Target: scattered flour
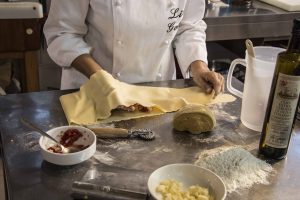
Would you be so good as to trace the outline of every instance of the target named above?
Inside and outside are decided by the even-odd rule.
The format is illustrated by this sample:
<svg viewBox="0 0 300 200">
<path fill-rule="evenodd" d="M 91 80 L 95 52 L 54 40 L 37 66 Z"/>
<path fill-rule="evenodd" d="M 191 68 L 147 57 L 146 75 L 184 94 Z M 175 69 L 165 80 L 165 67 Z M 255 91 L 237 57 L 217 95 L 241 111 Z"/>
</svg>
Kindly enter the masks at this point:
<svg viewBox="0 0 300 200">
<path fill-rule="evenodd" d="M 195 139 L 197 142 L 204 143 L 219 142 L 218 141 L 225 138 L 224 137 L 223 135 L 213 135 L 215 136 L 204 138 L 197 138 Z"/>
<path fill-rule="evenodd" d="M 121 142 L 116 142 L 109 145 L 106 147 L 112 148 L 118 150 L 131 149 L 132 147 L 128 141 L 119 141 Z"/>
<path fill-rule="evenodd" d="M 14 143 L 21 148 L 26 151 L 31 152 L 40 151 L 39 140 L 39 139 L 41 136 L 39 133 L 35 132 L 30 132 L 23 134 L 19 134 L 13 139 L 11 139 L 11 143 Z"/>
<path fill-rule="evenodd" d="M 198 159 L 195 164 L 205 168 L 209 169 L 214 172 L 222 178 L 226 186 L 227 191 L 230 193 L 237 189 L 247 188 L 251 187 L 254 183 L 264 184 L 268 184 L 267 177 L 272 170 L 272 166 L 254 156 L 246 150 L 241 147 L 236 146 L 234 147 L 223 147 L 205 151 L 199 155 Z"/>
<path fill-rule="evenodd" d="M 93 157 L 98 161 L 107 165 L 111 165 L 114 164 L 115 160 L 113 156 L 109 155 L 109 153 L 107 152 L 103 153 L 103 152 L 96 151 L 96 152 Z"/>
<path fill-rule="evenodd" d="M 157 147 L 152 151 L 150 153 L 162 152 L 169 153 L 167 152 L 172 152 L 173 150 L 164 146 L 159 146 L 161 147 Z"/>
<path fill-rule="evenodd" d="M 225 120 L 230 121 L 232 122 L 238 119 L 238 117 L 234 115 L 232 115 L 225 111 L 224 106 L 224 104 L 215 104 L 210 107 L 212 108 L 216 118 L 219 119 L 219 118 L 222 119 L 227 119 Z"/>
</svg>

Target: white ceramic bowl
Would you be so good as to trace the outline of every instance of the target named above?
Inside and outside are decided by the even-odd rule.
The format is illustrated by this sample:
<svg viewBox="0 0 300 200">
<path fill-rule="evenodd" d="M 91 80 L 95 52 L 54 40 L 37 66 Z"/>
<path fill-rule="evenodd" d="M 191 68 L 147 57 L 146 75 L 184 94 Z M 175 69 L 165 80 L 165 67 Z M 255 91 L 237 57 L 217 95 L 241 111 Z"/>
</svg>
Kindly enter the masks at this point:
<svg viewBox="0 0 300 200">
<path fill-rule="evenodd" d="M 90 145 L 87 148 L 77 152 L 64 154 L 60 153 L 54 153 L 48 150 L 46 150 L 50 147 L 53 147 L 56 143 L 44 136 L 40 137 L 39 143 L 41 148 L 41 152 L 43 159 L 51 163 L 59 165 L 72 165 L 80 163 L 88 159 L 93 156 L 96 151 L 96 135 L 90 130 L 84 127 L 76 126 L 60 126 L 62 127 L 57 127 L 47 131 L 48 134 L 52 136 L 59 141 L 65 131 L 69 129 L 76 129 L 80 131 L 83 135 L 83 136 L 78 139 L 74 144 L 83 145 Z"/>
<path fill-rule="evenodd" d="M 152 197 L 158 200 L 162 200 L 162 195 L 156 191 L 157 186 L 159 185 L 162 180 L 172 179 L 182 183 L 183 190 L 193 185 L 198 185 L 202 187 L 208 188 L 210 193 L 214 198 L 214 200 L 224 200 L 226 196 L 226 189 L 224 184 L 220 177 L 211 171 L 207 169 L 191 164 L 178 163 L 180 164 L 172 164 L 161 167 L 154 171 L 150 176 L 148 180 L 148 189 Z"/>
</svg>

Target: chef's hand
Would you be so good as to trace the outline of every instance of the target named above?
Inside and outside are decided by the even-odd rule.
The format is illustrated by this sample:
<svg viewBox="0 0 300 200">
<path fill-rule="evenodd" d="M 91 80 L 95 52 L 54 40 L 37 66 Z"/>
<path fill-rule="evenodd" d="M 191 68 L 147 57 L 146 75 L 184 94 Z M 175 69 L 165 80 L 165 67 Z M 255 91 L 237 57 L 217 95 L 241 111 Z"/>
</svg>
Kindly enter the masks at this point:
<svg viewBox="0 0 300 200">
<path fill-rule="evenodd" d="M 224 77 L 220 74 L 209 70 L 207 64 L 201 61 L 197 60 L 198 61 L 194 61 L 191 65 L 191 74 L 195 83 L 207 93 L 211 93 L 214 89 L 215 93 L 215 95 L 216 97 L 219 93 L 224 92 Z"/>
</svg>

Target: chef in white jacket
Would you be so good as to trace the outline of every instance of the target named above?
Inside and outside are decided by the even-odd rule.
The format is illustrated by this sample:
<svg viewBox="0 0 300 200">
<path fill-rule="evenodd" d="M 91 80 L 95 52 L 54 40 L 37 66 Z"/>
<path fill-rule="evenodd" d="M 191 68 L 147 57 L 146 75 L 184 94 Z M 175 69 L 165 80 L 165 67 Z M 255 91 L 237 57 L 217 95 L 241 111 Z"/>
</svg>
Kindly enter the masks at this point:
<svg viewBox="0 0 300 200">
<path fill-rule="evenodd" d="M 44 31 L 48 46 L 48 52 L 50 56 L 58 65 L 62 66 L 62 72 L 61 89 L 79 88 L 91 75 L 99 70 L 105 70 L 121 81 L 131 83 L 168 80 L 175 79 L 176 72 L 173 48 L 182 73 L 185 78 L 192 76 L 195 82 L 209 93 L 213 90 L 218 94 L 223 90 L 224 80 L 220 74 L 210 71 L 207 66 L 206 35 L 206 23 L 202 20 L 205 10 L 205 0 L 52 0 L 48 18 L 44 27 Z"/>
</svg>

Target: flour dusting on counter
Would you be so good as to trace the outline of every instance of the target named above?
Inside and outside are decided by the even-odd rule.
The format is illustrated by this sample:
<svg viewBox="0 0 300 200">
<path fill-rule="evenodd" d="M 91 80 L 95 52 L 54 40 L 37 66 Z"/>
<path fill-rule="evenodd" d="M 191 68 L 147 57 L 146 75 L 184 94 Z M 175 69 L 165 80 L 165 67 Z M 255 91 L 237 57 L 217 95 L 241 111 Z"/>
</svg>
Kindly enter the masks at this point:
<svg viewBox="0 0 300 200">
<path fill-rule="evenodd" d="M 205 138 L 195 138 L 196 141 L 202 143 L 207 143 L 218 142 L 220 140 L 224 139 L 224 136 L 222 135 L 213 135 L 213 136 Z"/>
<path fill-rule="evenodd" d="M 235 115 L 229 113 L 225 111 L 226 104 L 213 104 L 215 105 L 211 105 L 210 108 L 212 108 L 214 113 L 217 120 L 218 122 L 218 119 L 226 119 L 228 121 L 232 121 L 232 122 L 238 119 L 239 118 Z"/>
<path fill-rule="evenodd" d="M 101 163 L 108 165 L 113 165 L 115 161 L 114 157 L 112 156 L 107 152 L 103 153 L 105 152 L 96 151 L 93 157 L 98 161 Z"/>
<path fill-rule="evenodd" d="M 109 145 L 107 147 L 118 150 L 131 149 L 132 149 L 132 148 L 131 144 L 127 141 L 119 141 L 121 142 L 116 142 Z"/>
<path fill-rule="evenodd" d="M 168 153 L 168 152 L 172 152 L 173 150 L 164 146 L 159 146 L 161 147 L 155 147 L 155 149 L 149 153 L 163 152 Z"/>
<path fill-rule="evenodd" d="M 24 134 L 17 134 L 15 138 L 11 140 L 11 143 L 15 143 L 16 145 L 24 150 L 29 152 L 33 152 L 40 151 L 39 140 L 39 138 L 42 136 L 38 133 L 33 131 L 34 132 L 28 132 Z"/>
<path fill-rule="evenodd" d="M 263 184 L 269 184 L 267 178 L 269 174 L 272 170 L 272 166 L 265 162 L 257 158 L 250 153 L 246 150 L 241 147 L 222 147 L 202 152 L 199 156 L 195 164 L 205 168 L 209 169 L 214 172 L 222 178 L 224 182 L 229 193 L 234 191 L 237 189 L 247 188 L 251 187 L 254 183 Z"/>
</svg>

